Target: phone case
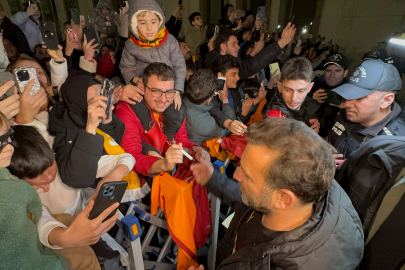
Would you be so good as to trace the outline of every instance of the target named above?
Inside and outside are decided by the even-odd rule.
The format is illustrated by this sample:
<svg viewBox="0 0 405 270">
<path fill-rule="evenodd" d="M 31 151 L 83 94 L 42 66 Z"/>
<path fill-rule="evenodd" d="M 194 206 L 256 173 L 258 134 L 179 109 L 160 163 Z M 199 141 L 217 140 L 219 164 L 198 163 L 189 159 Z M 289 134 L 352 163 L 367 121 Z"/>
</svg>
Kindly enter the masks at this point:
<svg viewBox="0 0 405 270">
<path fill-rule="evenodd" d="M 120 203 L 127 187 L 128 183 L 125 181 L 117 181 L 113 182 L 106 182 L 101 186 L 96 198 L 92 209 L 89 214 L 89 219 L 91 220 L 97 218 L 102 212 L 115 203 L 118 202 Z M 115 215 L 116 211 L 111 212 L 103 221 L 108 219 Z"/>
<path fill-rule="evenodd" d="M 22 68 L 18 68 L 13 71 L 14 75 L 19 88 L 20 93 L 24 93 L 25 87 L 29 82 L 30 80 L 34 79 L 34 85 L 31 90 L 30 93 L 31 96 L 36 94 L 40 89 L 40 84 L 38 79 L 37 76 L 36 70 L 32 67 L 26 67 Z"/>
<path fill-rule="evenodd" d="M 1 86 L 10 81 L 15 81 L 15 79 L 12 73 L 8 72 L 0 72 L 0 86 Z M 0 101 L 2 101 L 11 96 L 14 95 L 14 86 L 12 86 L 0 97 Z"/>
<path fill-rule="evenodd" d="M 257 15 L 262 23 L 263 22 L 265 21 L 265 6 L 260 6 L 257 8 L 258 12 Z"/>
<path fill-rule="evenodd" d="M 214 32 L 214 36 L 217 37 L 219 35 L 220 27 L 217 25 L 215 25 Z"/>
<path fill-rule="evenodd" d="M 71 11 L 71 16 L 74 23 L 75 24 L 79 25 L 80 23 L 80 10 L 76 8 L 72 8 Z"/>
<path fill-rule="evenodd" d="M 107 107 L 105 112 L 108 120 L 111 113 L 112 105 L 114 104 L 112 104 L 114 96 L 115 83 L 110 80 L 106 79 L 104 79 L 100 94 L 108 98 L 108 100 L 104 102 L 107 104 Z"/>
<path fill-rule="evenodd" d="M 226 78 L 222 77 L 218 77 L 218 85 L 217 90 L 219 91 L 223 90 L 226 82 Z"/>
<path fill-rule="evenodd" d="M 89 42 L 93 39 L 95 39 L 94 43 L 93 41 L 93 46 L 96 42 L 98 45 L 94 48 L 96 49 L 100 49 L 100 44 L 99 37 L 96 32 L 94 27 L 90 26 L 86 26 L 82 28 L 83 32 L 83 40 L 85 34 L 87 42 Z"/>
<path fill-rule="evenodd" d="M 45 21 L 47 22 L 42 22 L 40 29 L 43 41 L 44 41 L 44 45 L 48 48 L 46 49 L 54 50 L 58 50 L 58 41 L 55 23 L 51 21 Z"/>
<path fill-rule="evenodd" d="M 336 105 L 340 105 L 342 101 L 342 97 L 336 93 L 330 90 L 324 90 L 327 94 L 327 98 L 325 99 L 324 100 L 325 103 L 331 103 Z"/>
<path fill-rule="evenodd" d="M 278 70 L 276 74 L 274 75 L 277 75 L 281 73 L 280 70 L 279 64 L 277 63 L 273 63 L 269 65 L 270 71 L 271 73 L 275 71 L 276 70 Z"/>
</svg>

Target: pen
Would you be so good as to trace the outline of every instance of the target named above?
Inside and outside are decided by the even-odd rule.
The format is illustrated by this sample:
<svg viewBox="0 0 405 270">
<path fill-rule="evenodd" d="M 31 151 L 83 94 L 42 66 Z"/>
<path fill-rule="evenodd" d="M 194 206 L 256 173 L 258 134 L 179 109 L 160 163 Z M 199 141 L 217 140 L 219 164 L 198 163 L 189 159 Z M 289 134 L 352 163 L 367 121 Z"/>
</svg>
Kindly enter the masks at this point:
<svg viewBox="0 0 405 270">
<path fill-rule="evenodd" d="M 185 151 L 183 150 L 180 151 L 184 154 L 182 155 L 184 155 L 189 159 L 195 163 L 198 163 L 194 158 Z"/>
</svg>

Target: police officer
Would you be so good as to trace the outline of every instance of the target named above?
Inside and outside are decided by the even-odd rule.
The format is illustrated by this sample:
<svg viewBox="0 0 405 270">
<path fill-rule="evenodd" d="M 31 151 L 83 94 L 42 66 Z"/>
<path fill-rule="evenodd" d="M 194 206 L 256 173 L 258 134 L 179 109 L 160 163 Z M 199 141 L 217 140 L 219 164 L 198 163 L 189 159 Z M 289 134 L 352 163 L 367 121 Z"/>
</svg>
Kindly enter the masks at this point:
<svg viewBox="0 0 405 270">
<path fill-rule="evenodd" d="M 388 135 L 405 136 L 405 123 L 404 119 L 405 113 L 399 104 L 394 101 L 396 92 L 402 87 L 402 83 L 398 71 L 393 65 L 385 63 L 380 60 L 367 60 L 362 63 L 354 72 L 346 84 L 341 85 L 333 90 L 345 99 L 342 103 L 344 108 L 340 111 L 332 128 L 328 135 L 328 140 L 336 149 L 341 155 L 340 157 L 347 158 L 351 152 L 358 148 L 361 143 L 369 139 L 379 135 Z"/>
</svg>

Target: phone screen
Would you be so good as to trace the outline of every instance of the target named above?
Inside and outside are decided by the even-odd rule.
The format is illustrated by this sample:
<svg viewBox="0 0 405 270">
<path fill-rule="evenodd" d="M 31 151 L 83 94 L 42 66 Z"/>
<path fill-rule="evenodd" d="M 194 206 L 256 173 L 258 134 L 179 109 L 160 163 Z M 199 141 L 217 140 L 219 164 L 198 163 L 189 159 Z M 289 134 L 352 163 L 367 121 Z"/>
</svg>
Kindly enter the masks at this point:
<svg viewBox="0 0 405 270">
<path fill-rule="evenodd" d="M 108 120 L 109 116 L 110 117 L 112 105 L 113 100 L 114 96 L 115 83 L 107 79 L 104 79 L 103 84 L 100 95 L 107 97 L 108 99 L 108 100 L 104 102 L 107 104 L 107 107 L 105 112 Z"/>
<path fill-rule="evenodd" d="M 218 77 L 218 85 L 217 90 L 220 91 L 224 89 L 226 81 L 226 78 L 222 77 Z"/>
<path fill-rule="evenodd" d="M 280 70 L 279 64 L 276 62 L 277 63 L 273 63 L 269 65 L 270 71 L 272 73 L 276 70 L 278 70 L 275 75 L 277 75 L 281 73 Z"/>
<path fill-rule="evenodd" d="M 216 38 L 219 34 L 219 31 L 220 29 L 218 25 L 215 25 L 214 35 Z"/>
</svg>

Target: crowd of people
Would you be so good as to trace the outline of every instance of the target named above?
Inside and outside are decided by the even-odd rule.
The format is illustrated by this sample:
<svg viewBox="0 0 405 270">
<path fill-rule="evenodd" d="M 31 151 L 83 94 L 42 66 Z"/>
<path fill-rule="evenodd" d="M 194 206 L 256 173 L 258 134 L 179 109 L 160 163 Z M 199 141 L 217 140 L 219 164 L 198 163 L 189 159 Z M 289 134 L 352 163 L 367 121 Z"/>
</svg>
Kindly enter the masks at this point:
<svg viewBox="0 0 405 270">
<path fill-rule="evenodd" d="M 402 86 L 401 73 L 383 48 L 377 53 L 367 53 L 351 75 L 348 70 L 349 60 L 339 50 L 339 45 L 326 42 L 324 37 L 297 33 L 295 26 L 289 22 L 281 33 L 272 33 L 254 12 L 237 10 L 230 4 L 224 6 L 216 27 L 205 26 L 202 14 L 194 11 L 188 18 L 191 28 L 184 37 L 180 37 L 184 10 L 179 4 L 168 20 L 155 0 L 132 0 L 117 12 L 101 0 L 91 15 L 89 24 L 95 27 L 100 38 L 88 40 L 82 29 L 86 23 L 84 19 L 79 24 L 69 21 L 64 24 L 66 39 L 54 50 L 46 48 L 39 28 L 43 20 L 40 5 L 32 0 L 25 12 L 19 12 L 8 18 L 0 4 L 0 74 L 30 67 L 37 73 L 24 86 L 1 78 L 0 93 L 0 186 L 0 269 L 102 269 L 120 269 L 119 252 L 111 248 L 102 236 L 111 234 L 119 214 L 106 218 L 123 204 L 115 203 L 93 219 L 88 219 L 96 197 L 105 182 L 128 181 L 128 186 L 121 203 L 147 198 L 156 189 L 162 189 L 160 177 L 166 172 L 172 177 L 174 172 L 184 168 L 186 151 L 196 162 L 184 170 L 189 172 L 187 180 L 215 195 L 235 213 L 218 250 L 217 269 L 354 269 L 364 266 L 364 245 L 370 231 L 363 225 L 373 219 L 366 218 L 364 202 L 352 198 L 375 189 L 374 185 L 368 184 L 366 189 L 349 184 L 350 175 L 340 176 L 358 163 L 359 151 L 387 137 L 405 137 L 405 106 L 395 97 Z M 179 244 L 178 269 L 204 269 L 193 256 L 180 259 L 184 246 Z M 107 97 L 99 93 L 106 79 L 115 84 L 111 113 Z M 232 159 L 225 173 L 214 169 L 212 161 Z M 405 151 L 398 145 L 403 153 L 396 156 L 395 164 L 401 172 L 405 166 Z M 194 202 L 197 209 L 208 205 Z M 38 80 L 40 90 L 32 94 Z M 177 234 L 177 228 L 171 228 L 170 234 Z M 197 254 L 195 245 L 189 252 Z"/>
</svg>

